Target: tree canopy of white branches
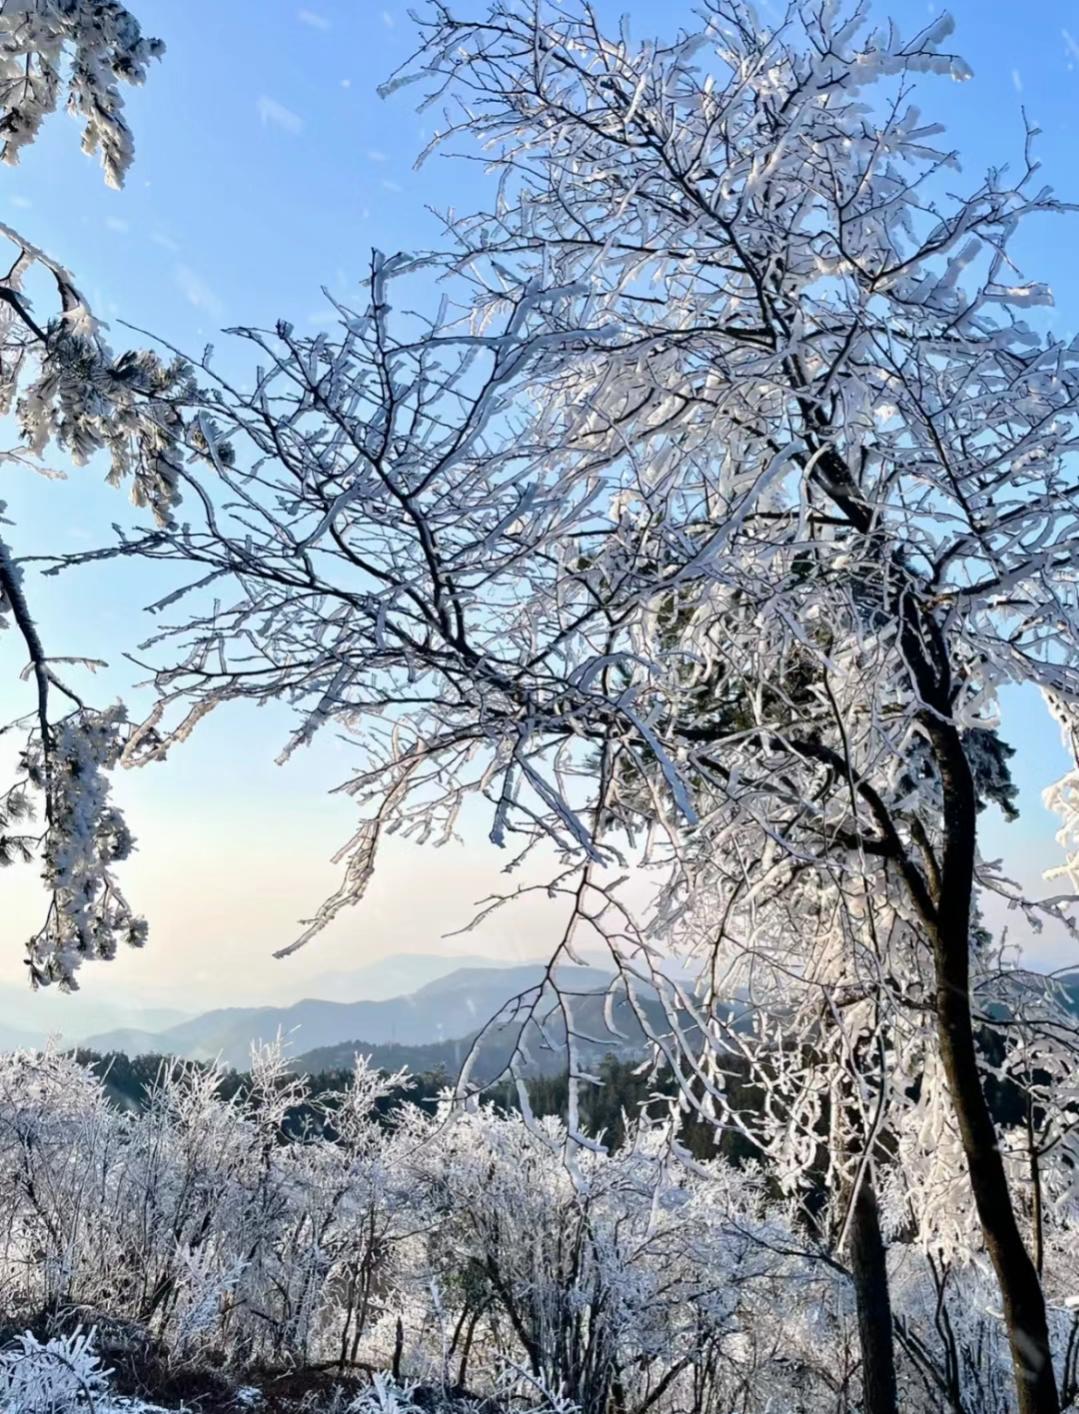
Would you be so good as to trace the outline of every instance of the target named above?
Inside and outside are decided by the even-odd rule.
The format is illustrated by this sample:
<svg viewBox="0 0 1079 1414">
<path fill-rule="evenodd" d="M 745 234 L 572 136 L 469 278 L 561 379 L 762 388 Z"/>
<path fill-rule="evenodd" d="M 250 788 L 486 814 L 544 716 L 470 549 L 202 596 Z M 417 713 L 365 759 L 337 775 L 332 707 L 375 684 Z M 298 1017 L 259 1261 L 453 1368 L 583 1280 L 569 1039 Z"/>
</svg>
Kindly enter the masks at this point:
<svg viewBox="0 0 1079 1414">
<path fill-rule="evenodd" d="M 99 418 L 55 419 L 53 394 L 23 396 L 30 441 L 110 447 L 159 522 L 111 551 L 178 562 L 185 578 L 155 609 L 163 624 L 148 649 L 160 700 L 144 724 L 42 718 L 28 774 L 45 785 L 57 906 L 30 955 L 38 976 L 70 982 L 74 962 L 135 926 L 98 864 L 124 853 L 116 817 L 65 763 L 80 749 L 102 764 L 158 760 L 227 701 L 287 701 L 299 714 L 287 755 L 329 724 L 354 740 L 363 762 L 342 786 L 362 810 L 337 891 L 304 927 L 298 947 L 362 897 L 386 832 L 445 842 L 477 801 L 511 869 L 552 849 L 557 862 L 540 887 L 567 904 L 552 964 L 599 937 L 662 1065 L 679 1077 L 683 1104 L 722 1129 L 742 1131 L 829 1257 L 852 1268 L 866 1410 L 899 1408 L 898 1315 L 887 1245 L 909 1221 L 926 1253 L 992 1268 L 1022 1414 L 1059 1410 L 1075 1327 L 1047 1256 L 1046 1211 L 1073 1233 L 1073 1027 L 1050 983 L 1019 971 L 980 921 L 985 896 L 999 894 L 1034 927 L 1045 916 L 1070 924 L 1070 898 L 1028 899 L 979 852 L 980 813 L 1015 808 L 997 697 L 1014 682 L 1040 690 L 1074 755 L 1079 706 L 1077 612 L 1079 352 L 1038 322 L 1050 292 L 1018 271 L 1010 250 L 1021 223 L 1066 210 L 1038 175 L 1032 130 L 1020 135 L 1022 159 L 958 190 L 957 159 L 912 101 L 915 82 L 967 76 L 944 17 L 910 39 L 855 6 L 795 2 L 772 24 L 738 0 L 705 0 L 697 30 L 649 43 L 604 30 L 588 4 L 498 0 L 485 7 L 433 2 L 419 18 L 420 47 L 387 89 L 414 83 L 446 115 L 438 144 L 475 144 L 492 170 L 490 208 L 447 219 L 442 250 L 373 257 L 368 287 L 327 332 L 241 329 L 256 368 L 243 386 L 204 360 L 111 359 L 77 301 L 51 337 L 19 315 L 19 339 L 73 346 L 105 390 Z M 571 1173 L 597 1145 L 581 1126 L 573 1000 L 557 1001 L 572 1083 L 563 1149 Z M 1028 1097 L 1025 1140 L 1003 1143 L 988 1091 L 1004 1075 Z M 1073 872 L 1078 773 L 1052 793 Z M 751 1105 L 730 1097 L 725 1075 L 736 1053 L 756 1077 Z M 621 884 L 634 868 L 654 878 L 654 902 L 642 912 Z M 693 967 L 695 985 L 670 985 L 658 961 L 671 948 Z M 639 1003 L 648 988 L 667 1004 L 662 1028 Z M 40 686 L 56 681 L 29 638 Z M 7 599 L 22 623 L 16 572 Z M 490 906 L 528 900 L 526 884 Z"/>
<path fill-rule="evenodd" d="M 910 100 L 910 83 L 922 74 L 966 75 L 941 20 L 911 40 L 830 6 L 794 6 L 778 27 L 716 0 L 698 32 L 666 45 L 605 36 L 589 8 L 500 3 L 473 20 L 436 3 L 408 70 L 450 114 L 443 139 L 478 140 L 499 177 L 494 207 L 450 223 L 446 254 L 374 258 L 367 306 L 342 308 L 335 334 L 247 331 L 260 365 L 251 393 L 204 368 L 187 424 L 198 461 L 177 473 L 202 517 L 125 547 L 195 565 L 194 609 L 174 633 L 186 647 L 159 675 L 161 705 L 127 745 L 127 760 L 154 759 L 227 698 L 290 699 L 302 714 L 290 751 L 330 720 L 356 735 L 371 764 L 344 787 L 371 810 L 344 851 L 345 880 L 298 940 L 304 941 L 363 893 L 383 830 L 447 838 L 469 793 L 489 799 L 493 841 L 522 853 L 551 840 L 565 857 L 566 951 L 590 927 L 611 945 L 624 987 L 654 977 L 650 938 L 658 930 L 710 964 L 690 1035 L 675 1018 L 655 1047 L 718 1116 L 728 1012 L 715 1010 L 718 988 L 748 994 L 760 1066 L 784 1098 L 771 1119 L 793 1183 L 814 1149 L 827 1095 L 838 1245 L 869 1223 L 865 1296 L 891 1341 L 871 1179 L 912 1108 L 947 1117 L 955 1147 L 934 1143 L 933 1161 L 962 1154 L 984 1245 L 998 1277 L 1022 1409 L 1058 1407 L 1045 1300 L 1014 1203 L 979 1070 L 975 992 L 992 993 L 1001 955 L 978 933 L 978 891 L 1015 892 L 978 858 L 978 811 L 1013 795 L 993 703 L 1002 683 L 1034 682 L 1067 724 L 1074 702 L 1075 353 L 1039 333 L 1024 312 L 1049 294 L 1014 271 L 1007 246 L 1021 220 L 1063 208 L 1038 181 L 1030 144 L 1016 175 L 997 169 L 963 195 L 950 194 L 951 155 Z M 638 840 L 662 876 L 654 918 L 637 920 L 612 886 Z M 444 278 L 447 300 L 432 319 L 398 312 L 404 283 L 423 269 Z M 776 1030 L 794 1013 L 787 1060 L 776 1062 Z"/>
</svg>

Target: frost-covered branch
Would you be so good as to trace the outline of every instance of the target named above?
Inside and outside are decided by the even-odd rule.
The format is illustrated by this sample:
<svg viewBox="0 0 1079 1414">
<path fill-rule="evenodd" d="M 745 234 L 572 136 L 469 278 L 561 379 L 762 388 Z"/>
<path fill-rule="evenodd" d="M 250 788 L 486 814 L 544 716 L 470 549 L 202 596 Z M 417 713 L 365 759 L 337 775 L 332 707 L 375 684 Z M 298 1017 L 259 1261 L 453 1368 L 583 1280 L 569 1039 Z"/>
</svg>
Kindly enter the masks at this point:
<svg viewBox="0 0 1079 1414">
<path fill-rule="evenodd" d="M 81 959 L 113 956 L 118 940 L 141 944 L 146 926 L 130 913 L 110 869 L 132 846 L 119 812 L 107 803 L 106 771 L 116 762 L 123 738 L 122 710 L 93 711 L 58 675 L 62 660 L 49 654 L 32 615 L 19 561 L 6 541 L 0 543 L 0 624 L 9 622 L 24 644 L 35 695 L 34 710 L 12 726 L 33 723 L 14 782 L 0 798 L 0 859 L 7 863 L 41 854 L 49 900 L 45 924 L 28 946 L 31 979 L 71 987 Z M 110 454 L 109 479 L 115 484 L 130 479 L 134 502 L 166 521 L 176 498 L 176 446 L 180 420 L 174 400 L 190 388 L 184 367 L 141 351 L 114 355 L 69 270 L 8 224 L 0 226 L 0 234 L 11 250 L 11 265 L 0 281 L 0 413 L 14 414 L 24 445 L 2 455 L 10 463 L 42 469 L 40 459 L 51 445 L 81 466 L 101 450 Z M 134 16 L 114 0 L 81 0 L 67 5 L 48 0 L 5 4 L 0 17 L 0 157 L 12 165 L 65 95 L 68 111 L 84 120 L 83 151 L 99 153 L 109 185 L 120 186 L 134 155 L 118 82 L 142 83 L 150 61 L 164 51 L 160 41 L 144 37 Z M 25 825 L 39 799 L 43 805 L 43 829 L 34 836 Z M 39 315 L 30 293 L 40 282 L 53 307 Z M 54 716 L 55 698 L 65 699 L 67 715 Z"/>
</svg>

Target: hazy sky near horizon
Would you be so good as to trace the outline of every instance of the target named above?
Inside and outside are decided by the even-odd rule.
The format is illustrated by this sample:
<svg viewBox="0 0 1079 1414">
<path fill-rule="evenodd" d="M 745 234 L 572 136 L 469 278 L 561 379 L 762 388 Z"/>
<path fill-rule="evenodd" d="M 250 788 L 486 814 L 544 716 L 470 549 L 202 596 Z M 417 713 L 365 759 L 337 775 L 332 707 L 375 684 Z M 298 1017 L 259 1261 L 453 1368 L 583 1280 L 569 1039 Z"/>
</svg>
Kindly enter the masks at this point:
<svg viewBox="0 0 1079 1414">
<path fill-rule="evenodd" d="M 435 244 L 440 226 L 433 211 L 482 199 L 487 181 L 479 165 L 436 157 L 418 172 L 413 161 L 439 120 L 436 112 L 416 113 L 417 87 L 380 101 L 374 90 L 409 53 L 415 35 L 402 0 L 265 0 L 257 6 L 208 0 L 129 0 L 147 31 L 164 37 L 169 49 L 144 89 L 127 96 L 137 158 L 124 192 L 106 190 L 96 166 L 80 155 L 75 125 L 57 116 L 19 168 L 0 171 L 0 214 L 74 271 L 99 315 L 111 321 L 114 346 L 138 338 L 116 326 L 124 319 L 197 354 L 211 338 L 229 359 L 220 327 L 285 319 L 308 331 L 330 320 L 322 286 L 345 298 L 357 290 L 373 245 L 390 252 Z M 152 924 L 147 950 L 82 970 L 83 986 L 186 1007 L 297 997 L 324 972 L 356 966 L 396 950 L 500 951 L 513 958 L 541 952 L 558 923 L 554 906 L 516 908 L 477 933 L 440 943 L 441 934 L 468 921 L 474 901 L 506 885 L 480 824 L 464 844 L 437 851 L 391 844 L 367 900 L 296 958 L 275 964 L 270 957 L 337 882 L 329 857 L 354 828 L 353 807 L 330 791 L 349 771 L 349 747 L 329 736 L 282 768 L 272 765 L 290 724 L 286 712 L 220 710 L 167 764 L 120 777 L 115 786 L 141 847 L 122 875 L 127 895 Z M 957 0 L 955 47 L 975 69 L 970 83 L 923 79 L 916 98 L 928 119 L 945 121 L 971 182 L 987 164 L 1022 160 L 1022 104 L 1043 131 L 1038 147 L 1045 177 L 1064 198 L 1079 199 L 1079 11 L 1074 0 L 1039 0 L 1030 6 Z M 100 656 L 111 664 L 92 695 L 97 702 L 123 692 L 139 710 L 138 669 L 122 656 L 154 629 L 141 610 L 170 579 L 138 566 L 114 565 L 27 585 L 49 651 Z M 111 522 L 129 518 L 124 501 L 91 466 L 54 483 L 8 468 L 2 488 L 16 554 L 84 548 L 107 541 Z M 1015 826 L 989 820 L 985 845 L 1030 886 L 1055 858 L 1054 820 L 1040 805 L 1040 791 L 1065 768 L 1056 731 L 1036 701 L 1014 693 L 1007 703 L 1006 735 L 1016 747 L 1024 817 Z M 1020 247 L 1026 273 L 1055 287 L 1054 328 L 1079 332 L 1078 216 L 1030 228 Z M 33 869 L 2 874 L 0 984 L 23 975 L 22 947 L 41 910 Z M 669 33 L 692 12 L 689 0 L 601 0 L 596 8 L 613 19 L 628 10 L 635 33 Z M 0 720 L 28 709 L 17 689 L 18 645 L 0 639 Z M 923 0 L 883 0 L 872 9 L 912 32 L 939 12 Z M 1079 949 L 1043 939 L 1032 942 L 1030 957 L 1054 965 L 1079 961 Z"/>
</svg>

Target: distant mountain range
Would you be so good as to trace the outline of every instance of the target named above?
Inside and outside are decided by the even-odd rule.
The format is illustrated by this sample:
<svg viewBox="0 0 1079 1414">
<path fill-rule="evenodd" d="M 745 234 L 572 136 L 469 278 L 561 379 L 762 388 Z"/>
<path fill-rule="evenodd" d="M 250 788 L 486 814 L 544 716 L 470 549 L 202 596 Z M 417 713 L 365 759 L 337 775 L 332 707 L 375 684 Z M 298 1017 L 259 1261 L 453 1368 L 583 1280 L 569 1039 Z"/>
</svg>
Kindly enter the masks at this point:
<svg viewBox="0 0 1079 1414">
<path fill-rule="evenodd" d="M 294 1056 L 335 1047 L 348 1049 L 348 1065 L 357 1050 L 364 1052 L 380 1047 L 452 1046 L 473 1035 L 515 997 L 542 982 L 546 970 L 541 963 L 512 967 L 487 966 L 458 968 L 423 985 L 408 994 L 380 1000 L 363 999 L 347 1003 L 308 998 L 286 1007 L 227 1008 L 212 1011 L 163 1029 L 119 1028 L 88 1036 L 81 1045 L 98 1052 L 121 1051 L 130 1056 L 155 1053 L 170 1054 L 200 1060 L 220 1059 L 227 1065 L 243 1070 L 249 1064 L 251 1045 L 281 1037 Z M 604 993 L 611 975 L 593 967 L 560 969 L 559 981 L 574 992 Z M 602 1028 L 602 1000 L 588 998 L 597 1014 L 591 1021 Z M 511 1036 L 513 1027 L 506 1027 L 503 1036 Z"/>
<path fill-rule="evenodd" d="M 503 1075 L 514 1047 L 519 1047 L 519 1065 L 530 1076 L 560 1074 L 566 1070 L 565 1025 L 558 1010 L 551 1015 L 548 996 L 543 1027 L 511 1017 L 481 1036 L 478 1030 L 462 1038 L 423 1044 L 375 1043 L 354 1040 L 314 1049 L 299 1055 L 290 1067 L 296 1072 L 312 1075 L 327 1071 L 351 1070 L 357 1055 L 365 1056 L 373 1065 L 389 1073 L 406 1068 L 414 1076 L 444 1071 L 448 1080 L 455 1079 L 471 1053 L 470 1077 L 475 1083 L 486 1084 Z M 595 1070 L 604 1056 L 640 1056 L 646 1040 L 638 1015 L 622 993 L 616 993 L 609 1006 L 606 992 L 607 976 L 602 978 L 593 994 L 574 997 L 572 1005 L 573 1028 L 577 1037 L 578 1064 L 584 1069 Z M 637 999 L 651 1029 L 662 1034 L 668 1027 L 659 999 L 645 997 Z M 574 990 L 581 986 L 583 979 L 574 977 Z"/>
<path fill-rule="evenodd" d="M 121 1031 L 143 1039 L 169 1030 L 194 1017 L 195 1011 L 141 1004 L 110 995 L 100 998 L 87 989 L 67 995 L 52 987 L 31 991 L 28 985 L 0 985 L 0 1051 L 41 1047 L 53 1036 L 63 1044 L 85 1044 L 88 1039 Z M 379 1000 L 402 996 L 459 968 L 503 968 L 506 960 L 482 955 L 456 955 L 445 953 L 398 953 L 350 971 L 327 972 L 310 982 L 310 995 L 320 997 Z"/>
<path fill-rule="evenodd" d="M 309 988 L 316 995 L 376 1001 L 400 997 L 460 969 L 496 969 L 542 962 L 542 957 L 509 959 L 484 955 L 404 952 L 387 956 L 354 970 L 329 972 L 319 975 Z"/>
<path fill-rule="evenodd" d="M 12 1019 L 14 991 L 0 988 L 0 1049 L 40 1047 L 48 1030 L 63 1032 L 63 1040 L 100 1053 L 121 1052 L 129 1056 L 170 1055 L 202 1061 L 219 1060 L 238 1071 L 248 1068 L 252 1045 L 282 1038 L 294 1069 L 310 1073 L 350 1068 L 358 1053 L 390 1072 L 404 1067 L 414 1074 L 441 1071 L 455 1077 L 484 1026 L 501 1013 L 500 1021 L 480 1038 L 472 1074 L 484 1083 L 503 1071 L 511 1049 L 523 1043 L 533 1074 L 555 1073 L 566 1066 L 565 1027 L 548 986 L 538 1011 L 548 1017 L 543 1032 L 532 1021 L 522 1035 L 524 1012 L 509 1003 L 543 983 L 546 964 L 536 962 L 507 966 L 489 957 L 455 957 L 444 954 L 401 954 L 350 973 L 330 974 L 318 980 L 320 990 L 361 993 L 357 1000 L 335 1001 L 314 997 L 285 1006 L 229 1007 L 190 1017 L 163 1009 L 141 1012 L 136 1023 L 92 1031 L 50 1021 L 36 1034 L 25 1021 L 39 1019 L 40 992 Z M 575 994 L 573 1021 L 581 1067 L 587 1069 L 607 1055 L 639 1054 L 645 1041 L 641 1021 L 620 992 L 608 1003 L 611 972 L 600 967 L 574 966 L 559 969 L 559 985 Z M 663 1032 L 668 1026 L 656 995 L 645 994 L 640 1001 L 649 1028 Z M 47 997 L 48 1008 L 65 1020 L 79 1014 L 80 998 Z M 1074 1010 L 1079 1016 L 1079 969 L 1060 977 Z M 384 995 L 395 983 L 408 989 L 393 995 Z M 100 1004 L 93 1004 L 88 1013 L 102 1015 Z"/>
<path fill-rule="evenodd" d="M 65 1043 L 79 1041 L 91 1034 L 123 1025 L 151 1031 L 163 1030 L 184 1021 L 190 1014 L 174 1008 L 132 1006 L 117 1002 L 103 1002 L 83 994 L 63 994 L 53 987 L 32 992 L 28 986 L 0 985 L 0 1051 L 42 1047 L 51 1036 L 60 1036 Z"/>
</svg>

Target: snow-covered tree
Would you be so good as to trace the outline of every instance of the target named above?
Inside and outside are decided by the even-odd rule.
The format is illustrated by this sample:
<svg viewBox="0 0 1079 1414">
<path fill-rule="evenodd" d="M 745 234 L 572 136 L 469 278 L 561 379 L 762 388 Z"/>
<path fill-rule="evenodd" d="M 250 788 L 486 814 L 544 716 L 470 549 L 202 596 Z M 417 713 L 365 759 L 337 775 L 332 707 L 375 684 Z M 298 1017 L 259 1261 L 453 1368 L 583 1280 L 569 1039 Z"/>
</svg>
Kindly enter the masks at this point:
<svg viewBox="0 0 1079 1414">
<path fill-rule="evenodd" d="M 405 1106 L 388 1125 L 372 1113 L 386 1082 L 362 1062 L 331 1108 L 332 1133 L 315 1129 L 282 1143 L 281 1113 L 304 1089 L 273 1050 L 257 1056 L 251 1081 L 227 1098 L 223 1073 L 185 1063 L 165 1068 L 139 1111 L 117 1112 L 106 1102 L 104 1084 L 69 1057 L 22 1054 L 0 1064 L 0 1170 L 10 1197 L 0 1228 L 0 1284 L 6 1318 L 35 1322 L 39 1334 L 9 1351 L 27 1389 L 37 1372 L 24 1361 L 49 1343 L 95 1326 L 97 1354 L 165 1350 L 190 1369 L 215 1355 L 237 1379 L 249 1371 L 335 1367 L 343 1374 L 369 1369 L 432 1389 L 501 1398 L 525 1409 L 675 1409 L 721 1414 L 733 1407 L 756 1411 L 777 1397 L 820 1413 L 834 1406 L 834 1391 L 857 1378 L 846 1277 L 792 1226 L 788 1205 L 770 1199 L 761 1170 L 742 1172 L 718 1160 L 694 1172 L 670 1161 L 666 1122 L 632 1124 L 625 1144 L 612 1154 L 595 1147 L 572 1172 L 564 1162 L 565 1128 L 555 1117 L 535 1124 L 485 1105 L 462 1111 L 448 1103 L 433 1116 Z M 919 1319 L 912 1327 L 929 1342 L 932 1326 Z"/>
<path fill-rule="evenodd" d="M 502 177 L 497 208 L 455 224 L 461 265 L 497 302 L 510 264 L 519 277 L 587 283 L 581 307 L 620 332 L 550 385 L 594 417 L 582 440 L 598 458 L 619 443 L 632 449 L 631 545 L 607 542 L 613 576 L 651 542 L 661 584 L 678 603 L 685 668 L 655 658 L 647 616 L 632 643 L 648 667 L 631 679 L 667 678 L 652 713 L 668 749 L 706 782 L 712 811 L 699 843 L 737 929 L 751 930 L 759 890 L 805 882 L 808 908 L 819 889 L 864 917 L 858 970 L 832 977 L 935 1016 L 937 1047 L 986 1247 L 1000 1283 L 1022 1409 L 1058 1408 L 1043 1296 L 1016 1215 L 981 1082 L 971 1009 L 972 963 L 977 974 L 976 890 L 1009 890 L 977 856 L 978 810 L 1007 796 L 1006 758 L 996 733 L 996 691 L 1004 682 L 1033 682 L 1067 716 L 1077 688 L 1074 577 L 1077 495 L 1071 468 L 1079 384 L 1073 347 L 1041 332 L 1025 312 L 1050 296 L 1016 271 L 1008 246 L 1020 220 L 1060 210 L 1028 151 L 1015 176 L 997 168 L 962 196 L 943 175 L 955 162 L 909 99 L 910 81 L 924 71 L 966 76 L 963 64 L 941 50 L 951 23 L 941 19 L 912 41 L 831 6 L 795 6 L 772 28 L 741 6 L 714 0 L 701 32 L 665 46 L 603 35 L 591 10 L 498 3 L 474 24 L 437 4 L 418 65 L 463 104 L 459 129 L 479 138 Z M 721 698 L 711 720 L 701 721 L 701 689 Z"/>
<path fill-rule="evenodd" d="M 33 707 L 14 726 L 27 731 L 13 781 L 0 796 L 0 864 L 40 857 L 49 900 L 44 924 L 28 946 L 31 979 L 73 987 L 75 969 L 87 957 L 111 957 L 120 941 L 139 945 L 146 925 L 129 909 L 112 871 L 132 847 L 121 813 L 109 803 L 107 772 L 116 763 L 126 730 L 121 708 L 90 708 L 65 675 L 85 659 L 51 653 L 43 641 L 27 600 L 23 572 L 8 542 L 0 538 L 0 626 L 14 628 L 25 650 Z M 0 282 L 0 412 L 13 417 L 23 441 L 1 455 L 9 463 L 44 471 L 41 459 L 51 445 L 81 466 L 99 451 L 108 452 L 110 482 L 131 481 L 133 501 L 165 521 L 175 500 L 175 446 L 179 420 L 171 400 L 188 388 L 183 365 L 143 351 L 114 355 L 70 272 L 18 231 L 0 224 L 0 234 L 10 247 L 10 265 Z M 21 0 L 0 10 L 0 157 L 12 165 L 61 102 L 84 123 L 83 150 L 99 154 L 109 185 L 120 186 L 134 155 L 119 83 L 142 83 L 151 60 L 163 52 L 161 41 L 145 37 L 132 14 L 114 0 Z M 47 313 L 39 314 L 30 293 L 52 302 Z M 40 807 L 44 829 L 29 823 Z"/>
<path fill-rule="evenodd" d="M 686 1076 L 706 1104 L 731 1026 L 718 988 L 745 990 L 774 1051 L 794 1010 L 798 1064 L 779 1073 L 773 1145 L 789 1144 L 793 1173 L 811 1170 L 818 1122 L 837 1124 L 832 1196 L 849 1209 L 906 1106 L 908 1077 L 928 1076 L 920 1098 L 961 1164 L 1002 1298 L 1021 1410 L 1059 1409 L 1046 1307 L 983 1086 L 972 999 L 1000 967 L 979 926 L 978 894 L 989 889 L 1036 913 L 978 854 L 979 811 L 1013 799 L 995 699 L 1006 682 L 1037 685 L 1072 734 L 1079 695 L 1075 591 L 1077 354 L 1025 312 L 1049 295 L 1015 271 L 1008 245 L 1023 219 L 1060 210 L 1031 157 L 953 195 L 955 159 L 909 99 L 915 77 L 966 74 L 941 19 L 912 40 L 831 5 L 796 5 L 772 28 L 735 0 L 708 0 L 700 30 L 665 45 L 605 34 L 590 7 L 501 0 L 476 19 L 433 4 L 411 70 L 451 110 L 450 133 L 478 140 L 501 178 L 494 207 L 451 223 L 449 256 L 375 258 L 368 301 L 321 335 L 248 331 L 260 368 L 251 393 L 203 367 L 186 438 L 197 463 L 176 471 L 200 517 L 127 547 L 194 566 L 180 652 L 160 672 L 161 706 L 128 743 L 126 760 L 155 759 L 225 700 L 288 700 L 301 714 L 292 750 L 331 720 L 357 737 L 369 761 L 344 787 L 368 811 L 343 855 L 346 878 L 299 941 L 362 896 L 384 831 L 448 839 L 470 794 L 490 801 L 492 839 L 520 854 L 553 840 L 566 870 L 545 887 L 570 905 L 561 954 L 592 928 L 614 949 L 626 991 L 656 978 L 649 933 L 620 901 L 610 877 L 643 839 L 645 862 L 666 871 L 654 925 L 708 965 L 703 993 L 681 999 L 707 1047 Z M 401 312 L 400 283 L 419 267 L 448 277 L 448 301 L 430 321 Z M 700 1049 L 673 1011 L 656 1045 L 680 1071 Z M 581 1079 L 570 1007 L 562 1014 L 574 1081 Z"/>
</svg>

